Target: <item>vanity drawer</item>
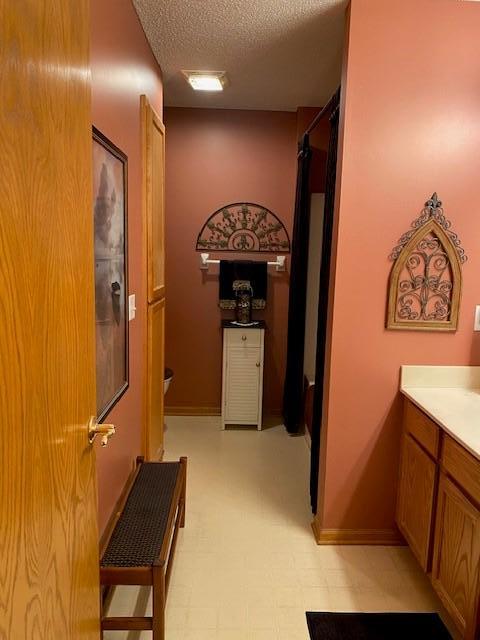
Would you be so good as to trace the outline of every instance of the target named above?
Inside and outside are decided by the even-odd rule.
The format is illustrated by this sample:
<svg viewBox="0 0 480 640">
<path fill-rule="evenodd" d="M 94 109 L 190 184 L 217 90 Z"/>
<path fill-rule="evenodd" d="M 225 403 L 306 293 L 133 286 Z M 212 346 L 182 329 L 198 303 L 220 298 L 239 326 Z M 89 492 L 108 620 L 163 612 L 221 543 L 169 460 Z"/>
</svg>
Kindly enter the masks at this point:
<svg viewBox="0 0 480 640">
<path fill-rule="evenodd" d="M 443 468 L 477 503 L 480 504 L 480 461 L 473 456 L 463 447 L 452 438 L 445 434 L 443 441 L 442 453 L 441 460 Z"/>
<path fill-rule="evenodd" d="M 224 330 L 224 334 L 227 347 L 228 346 L 261 347 L 262 329 L 255 329 L 229 328 Z"/>
<path fill-rule="evenodd" d="M 438 459 L 439 453 L 440 429 L 435 423 L 411 402 L 407 400 L 406 402 L 404 418 L 404 427 L 406 431 L 410 433 L 417 442 L 423 446 L 426 451 L 436 459 Z"/>
</svg>

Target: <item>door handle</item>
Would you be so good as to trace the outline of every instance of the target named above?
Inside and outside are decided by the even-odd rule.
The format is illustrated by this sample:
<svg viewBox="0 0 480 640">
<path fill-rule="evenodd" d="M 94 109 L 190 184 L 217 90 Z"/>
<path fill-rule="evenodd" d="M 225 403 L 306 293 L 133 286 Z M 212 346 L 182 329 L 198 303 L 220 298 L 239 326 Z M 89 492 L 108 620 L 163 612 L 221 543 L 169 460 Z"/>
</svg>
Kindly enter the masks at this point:
<svg viewBox="0 0 480 640">
<path fill-rule="evenodd" d="M 93 443 L 97 435 L 101 435 L 101 446 L 103 447 L 107 445 L 110 438 L 115 434 L 116 430 L 114 424 L 102 424 L 98 423 L 96 417 L 92 416 L 89 421 L 88 426 L 88 439 L 90 444 L 94 444 Z"/>
</svg>

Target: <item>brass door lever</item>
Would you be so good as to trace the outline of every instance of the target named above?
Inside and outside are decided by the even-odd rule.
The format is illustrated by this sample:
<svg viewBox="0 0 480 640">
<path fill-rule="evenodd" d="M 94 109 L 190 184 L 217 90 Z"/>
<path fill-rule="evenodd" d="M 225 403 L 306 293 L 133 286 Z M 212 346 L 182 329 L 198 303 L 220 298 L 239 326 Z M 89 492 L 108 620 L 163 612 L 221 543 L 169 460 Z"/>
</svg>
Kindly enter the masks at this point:
<svg viewBox="0 0 480 640">
<path fill-rule="evenodd" d="M 103 447 L 107 445 L 109 440 L 116 432 L 114 424 L 106 424 L 98 423 L 96 417 L 92 416 L 89 421 L 88 426 L 88 439 L 90 444 L 94 444 L 93 443 L 97 435 L 101 435 L 101 446 Z"/>
</svg>

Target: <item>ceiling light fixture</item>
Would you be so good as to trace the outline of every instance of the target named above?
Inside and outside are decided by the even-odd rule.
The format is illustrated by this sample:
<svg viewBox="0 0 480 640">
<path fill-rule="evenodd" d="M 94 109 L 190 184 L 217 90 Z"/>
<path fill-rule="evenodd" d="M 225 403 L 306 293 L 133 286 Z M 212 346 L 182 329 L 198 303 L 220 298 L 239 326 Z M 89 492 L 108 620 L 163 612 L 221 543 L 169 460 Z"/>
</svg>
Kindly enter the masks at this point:
<svg viewBox="0 0 480 640">
<path fill-rule="evenodd" d="M 182 71 L 183 74 L 192 88 L 197 91 L 211 91 L 215 92 L 222 91 L 227 83 L 226 71 L 213 72 L 211 71 Z"/>
</svg>

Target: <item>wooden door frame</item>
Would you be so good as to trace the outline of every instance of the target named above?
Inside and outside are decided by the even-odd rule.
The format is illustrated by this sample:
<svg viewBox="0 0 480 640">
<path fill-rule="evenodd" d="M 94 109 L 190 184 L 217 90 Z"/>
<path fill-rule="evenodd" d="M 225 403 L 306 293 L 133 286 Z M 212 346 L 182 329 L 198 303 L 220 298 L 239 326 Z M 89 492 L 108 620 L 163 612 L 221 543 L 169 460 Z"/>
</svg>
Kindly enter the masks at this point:
<svg viewBox="0 0 480 640">
<path fill-rule="evenodd" d="M 145 313 L 143 322 L 145 334 L 145 338 L 143 342 L 143 400 L 142 423 L 142 454 L 146 460 L 150 460 L 150 434 L 151 426 L 149 418 L 149 408 L 151 400 L 150 381 L 150 374 L 151 368 L 149 348 L 149 337 L 151 329 L 149 319 L 148 307 L 158 304 L 161 300 L 165 306 L 165 285 L 156 293 L 150 289 L 153 281 L 153 275 L 150 268 L 151 263 L 150 256 L 151 249 L 149 238 L 152 227 L 152 208 L 149 193 L 150 178 L 148 162 L 149 140 L 149 116 L 153 117 L 158 127 L 163 133 L 163 156 L 165 164 L 165 128 L 160 118 L 151 105 L 147 96 L 143 94 L 140 96 L 142 177 L 142 209 L 143 259 L 144 269 L 147 276 L 147 282 L 143 293 L 142 308 L 145 301 Z"/>
</svg>

